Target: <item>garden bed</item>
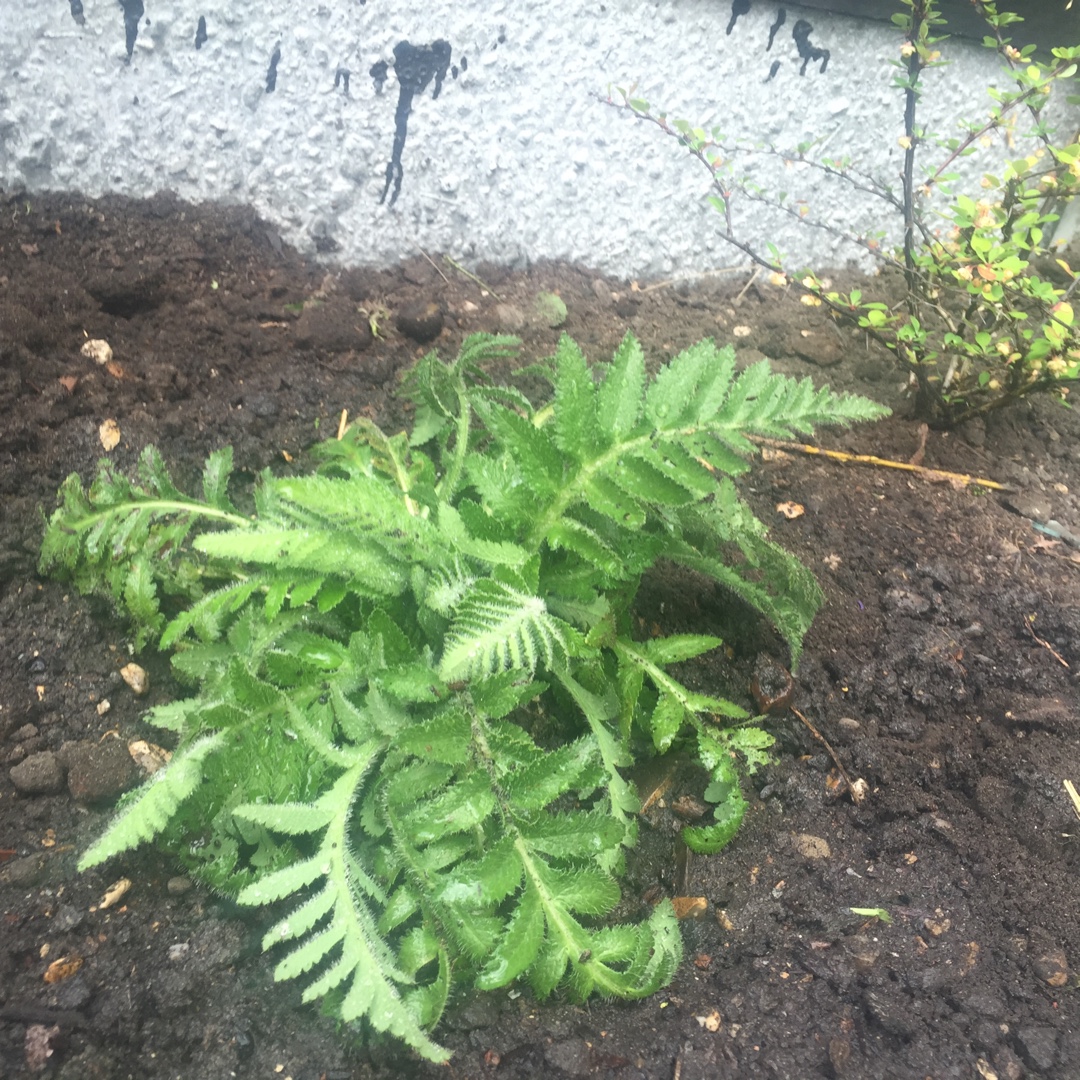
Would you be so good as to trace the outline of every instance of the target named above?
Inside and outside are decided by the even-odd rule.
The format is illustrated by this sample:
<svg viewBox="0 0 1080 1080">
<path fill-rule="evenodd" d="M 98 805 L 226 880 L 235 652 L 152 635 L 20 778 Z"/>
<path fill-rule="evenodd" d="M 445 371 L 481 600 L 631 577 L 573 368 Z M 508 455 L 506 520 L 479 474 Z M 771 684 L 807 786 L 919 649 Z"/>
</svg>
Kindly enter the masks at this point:
<svg viewBox="0 0 1080 1080">
<path fill-rule="evenodd" d="M 34 1062 L 75 1078 L 480 1076 L 755 1077 L 1061 1077 L 1080 1073 L 1076 1011 L 1078 822 L 1062 781 L 1080 782 L 1080 551 L 1033 526 L 1051 519 L 1080 533 L 1080 421 L 1048 398 L 1020 404 L 956 433 L 921 433 L 889 361 L 780 290 L 729 272 L 695 283 L 620 283 L 568 265 L 478 269 L 484 288 L 432 254 L 383 271 L 334 269 L 304 261 L 248 209 L 59 195 L 0 199 L 0 1041 L 0 1078 L 28 1076 Z M 908 462 L 993 479 L 1013 490 L 998 492 L 915 473 L 773 452 L 739 483 L 761 520 L 817 574 L 828 599 L 807 639 L 793 702 L 870 794 L 854 804 L 825 748 L 793 714 L 771 719 L 778 753 L 751 783 L 745 827 L 720 856 L 686 858 L 669 807 L 694 791 L 694 773 L 680 773 L 648 813 L 624 889 L 623 913 L 640 916 L 660 896 L 704 897 L 703 914 L 683 922 L 686 958 L 669 990 L 641 1003 L 536 1003 L 526 989 L 455 1001 L 438 1035 L 454 1052 L 449 1068 L 422 1064 L 391 1043 L 349 1043 L 288 985 L 271 989 L 273 964 L 258 948 L 264 925 L 190 881 L 165 857 L 143 850 L 80 876 L 74 861 L 107 820 L 92 798 L 108 744 L 162 736 L 139 721 L 146 708 L 183 693 L 153 650 L 134 658 L 150 672 L 151 690 L 139 699 L 118 674 L 131 658 L 124 625 L 105 606 L 35 572 L 43 520 L 70 471 L 89 477 L 103 452 L 100 425 L 113 419 L 121 437 L 109 455 L 127 468 L 150 441 L 188 487 L 210 450 L 231 443 L 240 474 L 289 467 L 349 409 L 395 431 L 405 421 L 392 395 L 398 376 L 425 348 L 395 328 L 403 308 L 438 304 L 445 326 L 433 346 L 450 357 L 467 332 L 519 332 L 524 362 L 549 354 L 563 329 L 598 361 L 632 328 L 656 363 L 706 335 L 734 343 L 742 360 L 767 355 L 780 370 L 869 395 L 895 408 L 892 420 L 823 435 L 821 446 Z M 716 692 L 752 707 L 749 684 L 760 655 L 785 660 L 779 640 L 700 582 L 672 572 L 653 581 L 638 601 L 642 628 L 720 634 L 730 648 L 708 672 Z M 40 762 L 40 795 L 17 791 L 9 770 L 30 760 Z M 562 328 L 533 303 L 540 292 L 558 292 L 569 312 Z M 100 366 L 79 351 L 88 338 L 108 341 L 113 363 Z M 102 906 L 104 892 L 122 877 L 132 886 L 115 905 Z M 784 502 L 803 508 L 792 520 L 776 510 Z M 891 923 L 851 909 L 884 909 Z"/>
</svg>

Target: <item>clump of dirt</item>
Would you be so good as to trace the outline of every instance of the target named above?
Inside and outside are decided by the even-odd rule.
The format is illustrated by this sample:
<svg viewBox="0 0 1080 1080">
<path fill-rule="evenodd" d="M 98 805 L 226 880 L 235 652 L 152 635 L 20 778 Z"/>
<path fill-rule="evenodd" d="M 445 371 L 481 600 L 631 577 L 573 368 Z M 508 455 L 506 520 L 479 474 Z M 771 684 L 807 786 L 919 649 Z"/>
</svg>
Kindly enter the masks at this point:
<svg viewBox="0 0 1080 1080">
<path fill-rule="evenodd" d="M 623 904 L 631 912 L 666 894 L 705 898 L 698 918 L 683 922 L 688 957 L 668 991 L 642 1003 L 535 1003 L 526 989 L 457 1000 L 439 1035 L 455 1051 L 450 1076 L 786 1077 L 827 1078 L 1061 1077 L 1080 1074 L 1076 816 L 1062 781 L 1080 782 L 1080 556 L 1070 542 L 1080 530 L 1080 422 L 1053 401 L 1036 399 L 951 434 L 919 433 L 889 361 L 778 290 L 728 274 L 691 283 L 622 283 L 564 264 L 519 273 L 481 266 L 482 287 L 440 260 L 415 257 L 387 270 L 338 269 L 303 261 L 248 209 L 56 195 L 0 199 L 0 1014 L 0 1077 L 110 1078 L 447 1076 L 390 1044 L 354 1042 L 301 1003 L 295 986 L 272 987 L 272 961 L 259 952 L 261 925 L 203 889 L 150 849 L 80 876 L 76 855 L 101 828 L 110 794 L 131 781 L 104 745 L 161 736 L 139 720 L 147 706 L 179 694 L 163 655 L 133 657 L 149 673 L 150 691 L 138 698 L 119 673 L 132 659 L 124 627 L 105 606 L 35 574 L 43 518 L 68 472 L 89 476 L 103 453 L 101 424 L 114 420 L 120 441 L 108 455 L 125 468 L 153 441 L 184 484 L 192 482 L 209 450 L 231 443 L 242 472 L 292 468 L 347 408 L 392 428 L 404 421 L 392 396 L 398 375 L 426 347 L 401 332 L 419 323 L 446 355 L 474 330 L 519 332 L 527 361 L 549 353 L 563 330 L 602 360 L 631 328 L 657 363 L 705 335 L 733 341 L 745 361 L 767 353 L 779 369 L 868 394 L 898 409 L 893 420 L 822 438 L 833 449 L 906 461 L 1001 481 L 1008 493 L 774 449 L 740 484 L 759 515 L 819 576 L 828 599 L 805 645 L 790 711 L 769 721 L 780 742 L 775 760 L 754 779 L 745 829 L 721 856 L 691 859 L 677 842 L 678 815 L 693 812 L 696 777 L 680 773 L 646 815 Z M 751 703 L 754 664 L 787 661 L 774 637 L 719 594 L 674 571 L 649 582 L 638 611 L 643 623 L 721 633 L 730 651 L 691 674 Z M 562 328 L 534 316 L 538 293 L 556 293 L 568 309 Z M 79 350 L 90 338 L 108 341 L 113 360 L 100 366 Z M 850 798 L 833 758 L 869 791 L 860 804 Z M 131 886 L 109 905 L 105 894 L 124 877 Z M 117 776 L 86 764 L 110 760 Z"/>
</svg>

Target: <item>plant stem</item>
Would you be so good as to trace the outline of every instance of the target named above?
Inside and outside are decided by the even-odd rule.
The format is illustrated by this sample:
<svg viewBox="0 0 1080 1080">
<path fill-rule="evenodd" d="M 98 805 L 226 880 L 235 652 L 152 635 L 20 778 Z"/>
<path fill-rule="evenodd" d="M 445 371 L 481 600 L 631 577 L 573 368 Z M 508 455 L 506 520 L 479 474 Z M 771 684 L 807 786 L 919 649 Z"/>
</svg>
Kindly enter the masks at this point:
<svg viewBox="0 0 1080 1080">
<path fill-rule="evenodd" d="M 126 502 L 98 510 L 80 519 L 67 523 L 67 527 L 74 532 L 80 532 L 89 527 L 92 523 L 114 515 L 126 515 L 134 510 L 163 513 L 190 514 L 223 521 L 239 528 L 247 528 L 253 523 L 245 517 L 216 508 L 202 502 L 181 500 L 161 499 L 148 499 Z"/>
<path fill-rule="evenodd" d="M 903 250 L 910 311 L 912 315 L 917 315 L 917 310 L 913 303 L 913 297 L 917 284 L 914 255 L 915 233 L 914 188 L 914 167 L 916 143 L 915 125 L 916 107 L 919 95 L 918 84 L 919 76 L 923 63 L 919 50 L 916 46 L 907 59 L 908 80 L 905 89 L 905 112 L 904 117 L 906 144 L 902 177 L 902 201 L 904 224 Z M 919 44 L 928 15 L 929 0 L 915 0 L 912 4 L 912 21 L 909 42 L 913 47 Z"/>
<path fill-rule="evenodd" d="M 496 300 L 501 302 L 502 298 L 488 285 L 481 279 L 467 270 L 463 266 L 448 255 L 442 257 L 447 264 L 472 281 L 482 289 L 488 292 Z"/>
</svg>

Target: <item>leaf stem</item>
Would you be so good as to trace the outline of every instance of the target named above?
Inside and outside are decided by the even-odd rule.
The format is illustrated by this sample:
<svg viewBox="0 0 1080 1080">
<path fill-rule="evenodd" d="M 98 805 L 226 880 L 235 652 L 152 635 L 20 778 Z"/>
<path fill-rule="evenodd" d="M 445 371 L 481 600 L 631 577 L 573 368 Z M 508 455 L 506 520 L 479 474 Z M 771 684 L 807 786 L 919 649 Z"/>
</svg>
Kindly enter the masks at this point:
<svg viewBox="0 0 1080 1080">
<path fill-rule="evenodd" d="M 240 515 L 216 508 L 202 502 L 171 499 L 141 499 L 130 501 L 99 509 L 88 515 L 65 524 L 66 529 L 73 532 L 80 532 L 90 527 L 97 522 L 111 516 L 121 516 L 135 511 L 144 512 L 148 511 L 160 514 L 190 514 L 223 521 L 238 528 L 251 527 L 252 521 Z"/>
</svg>

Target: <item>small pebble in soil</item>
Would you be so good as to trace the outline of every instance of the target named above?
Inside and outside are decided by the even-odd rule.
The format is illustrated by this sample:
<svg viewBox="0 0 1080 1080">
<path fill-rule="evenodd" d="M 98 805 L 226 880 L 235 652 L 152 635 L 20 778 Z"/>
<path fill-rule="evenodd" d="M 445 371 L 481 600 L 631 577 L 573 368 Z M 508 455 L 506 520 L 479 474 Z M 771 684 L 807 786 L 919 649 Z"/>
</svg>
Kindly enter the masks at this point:
<svg viewBox="0 0 1080 1080">
<path fill-rule="evenodd" d="M 1048 1075 L 1057 1062 L 1057 1033 L 1053 1027 L 1042 1025 L 1029 1025 L 1019 1029 L 1016 1036 L 1022 1058 L 1033 1068 Z"/>
<path fill-rule="evenodd" d="M 590 1051 L 588 1043 L 584 1039 L 572 1038 L 553 1043 L 545 1051 L 545 1061 L 551 1066 L 573 1076 L 585 1076 L 591 1072 Z"/>
<path fill-rule="evenodd" d="M 134 784 L 138 778 L 137 771 L 124 742 L 110 738 L 102 742 L 87 740 L 65 743 L 61 751 L 68 768 L 67 784 L 69 792 L 75 801 L 85 805 L 112 801 Z"/>
<path fill-rule="evenodd" d="M 866 935 L 859 934 L 849 938 L 844 942 L 845 951 L 850 959 L 855 970 L 860 975 L 867 975 L 873 969 L 881 954 L 881 946 Z"/>
<path fill-rule="evenodd" d="M 31 755 L 9 770 L 11 780 L 17 791 L 25 795 L 38 795 L 55 794 L 61 791 L 64 785 L 64 773 L 63 768 L 56 754 L 51 751 L 42 751 Z"/>
<path fill-rule="evenodd" d="M 506 333 L 517 333 L 524 329 L 527 321 L 524 312 L 515 305 L 507 303 L 499 303 L 495 309 L 495 317 L 500 331 Z"/>
<path fill-rule="evenodd" d="M 827 841 L 823 838 L 805 833 L 792 834 L 792 844 L 796 851 L 805 859 L 812 860 L 827 859 L 831 857 L 831 850 Z"/>
<path fill-rule="evenodd" d="M 56 911 L 52 920 L 52 928 L 59 933 L 66 933 L 78 929 L 86 919 L 86 912 L 69 904 L 63 904 Z"/>
<path fill-rule="evenodd" d="M 1068 983 L 1069 975 L 1069 967 L 1064 951 L 1053 949 L 1032 962 L 1032 967 L 1037 977 L 1052 987 L 1062 987 Z"/>
<path fill-rule="evenodd" d="M 149 690 L 149 676 L 145 669 L 134 663 L 129 663 L 120 669 L 120 675 L 136 696 L 143 696 Z"/>
<path fill-rule="evenodd" d="M 253 1034 L 248 1030 L 237 1031 L 234 1037 L 234 1041 L 236 1048 L 237 1056 L 240 1061 L 245 1061 L 253 1056 L 255 1049 L 255 1042 Z"/>
</svg>

